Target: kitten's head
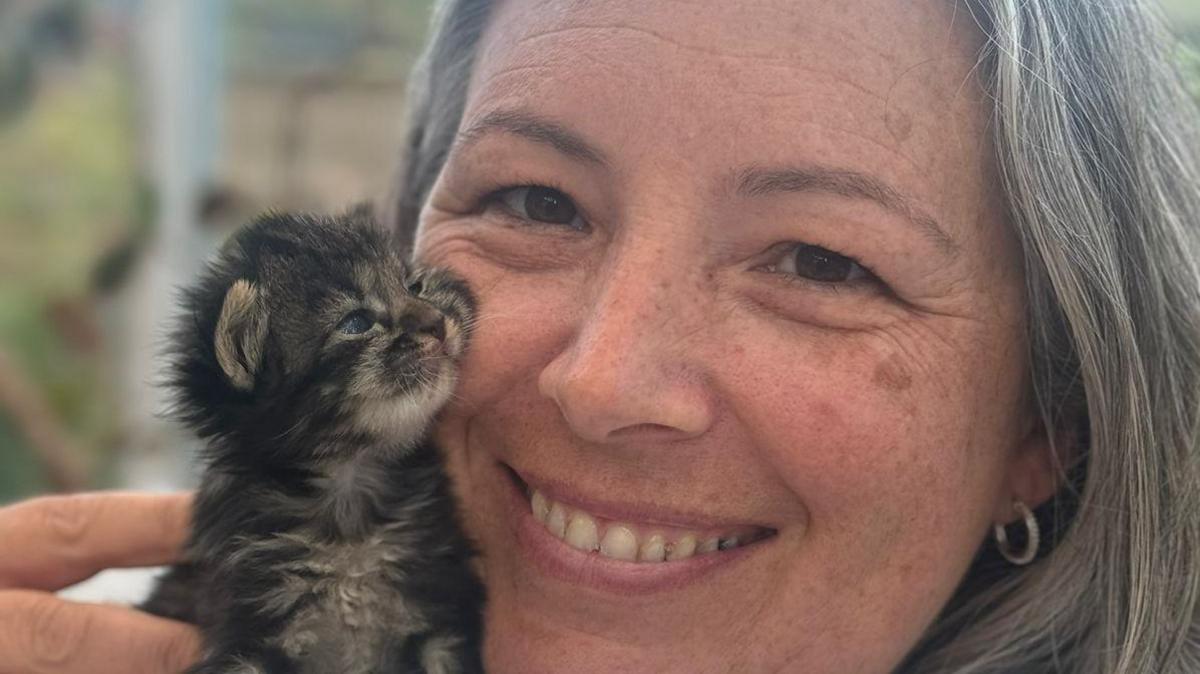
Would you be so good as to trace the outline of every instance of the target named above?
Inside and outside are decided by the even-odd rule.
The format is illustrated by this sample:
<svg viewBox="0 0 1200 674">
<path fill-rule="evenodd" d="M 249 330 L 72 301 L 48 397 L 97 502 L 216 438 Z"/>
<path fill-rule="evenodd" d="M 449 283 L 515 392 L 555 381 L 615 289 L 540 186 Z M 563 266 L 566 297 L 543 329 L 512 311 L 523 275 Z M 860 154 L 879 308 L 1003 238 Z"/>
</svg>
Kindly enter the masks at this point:
<svg viewBox="0 0 1200 674">
<path fill-rule="evenodd" d="M 409 268 L 366 212 L 334 218 L 270 214 L 248 225 L 227 243 L 205 277 L 187 297 L 188 323 L 179 334 L 175 385 L 180 394 L 182 416 L 203 435 L 243 435 L 288 441 L 300 436 L 362 434 L 400 443 L 415 442 L 453 391 L 474 305 L 466 286 L 443 271 Z"/>
</svg>

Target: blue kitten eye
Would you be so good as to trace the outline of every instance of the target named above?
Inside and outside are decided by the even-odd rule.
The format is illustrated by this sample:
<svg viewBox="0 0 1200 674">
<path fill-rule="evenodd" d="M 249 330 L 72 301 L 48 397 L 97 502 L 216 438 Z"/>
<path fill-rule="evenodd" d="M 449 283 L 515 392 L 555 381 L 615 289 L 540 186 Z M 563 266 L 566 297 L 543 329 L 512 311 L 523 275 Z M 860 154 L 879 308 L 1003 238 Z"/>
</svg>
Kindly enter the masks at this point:
<svg viewBox="0 0 1200 674">
<path fill-rule="evenodd" d="M 340 322 L 337 327 L 338 331 L 344 334 L 351 335 L 359 335 L 365 333 L 372 328 L 375 323 L 373 316 L 368 312 L 364 310 L 356 310 L 346 315 Z"/>
</svg>

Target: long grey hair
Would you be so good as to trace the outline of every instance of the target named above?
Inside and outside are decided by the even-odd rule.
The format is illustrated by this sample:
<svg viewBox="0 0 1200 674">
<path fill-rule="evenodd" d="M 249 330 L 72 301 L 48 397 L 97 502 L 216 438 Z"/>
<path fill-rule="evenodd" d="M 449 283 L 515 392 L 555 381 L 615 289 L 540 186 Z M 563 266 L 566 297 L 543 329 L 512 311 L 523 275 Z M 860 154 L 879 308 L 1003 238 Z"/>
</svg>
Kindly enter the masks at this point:
<svg viewBox="0 0 1200 674">
<path fill-rule="evenodd" d="M 1111 674 L 1200 672 L 1200 168 L 1200 122 L 1171 62 L 1172 43 L 1159 16 L 1141 3 L 1129 0 L 960 0 L 986 37 L 978 71 L 994 105 L 993 130 L 1011 221 L 1022 243 L 1026 273 L 1030 360 L 1035 399 L 1061 461 L 1063 488 L 1037 514 L 1049 541 L 1035 563 L 1020 569 L 1003 564 L 986 541 L 957 593 L 898 671 L 908 673 L 1030 673 Z M 411 82 L 409 132 L 390 220 L 408 243 L 461 120 L 471 68 L 491 3 L 486 0 L 443 0 L 435 13 L 433 35 Z"/>
</svg>

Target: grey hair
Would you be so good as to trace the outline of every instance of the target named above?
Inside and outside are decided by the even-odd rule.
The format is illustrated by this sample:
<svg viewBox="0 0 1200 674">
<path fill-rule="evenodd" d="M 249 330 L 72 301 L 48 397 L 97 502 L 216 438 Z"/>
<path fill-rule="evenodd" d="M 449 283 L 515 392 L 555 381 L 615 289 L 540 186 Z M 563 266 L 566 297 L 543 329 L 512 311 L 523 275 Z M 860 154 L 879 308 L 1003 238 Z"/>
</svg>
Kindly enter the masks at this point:
<svg viewBox="0 0 1200 674">
<path fill-rule="evenodd" d="M 1041 563 L 982 588 L 969 581 L 930 633 L 911 671 L 971 673 L 1025 672 L 1200 673 L 1200 466 L 1200 222 L 1199 123 L 1170 57 L 1172 41 L 1160 17 L 1145 4 L 1123 0 L 969 0 L 970 7 L 988 41 L 981 62 L 985 86 L 993 98 L 995 144 L 1013 226 L 1022 243 L 1025 258 L 1031 368 L 1036 398 L 1046 426 L 1077 455 L 1081 471 L 1056 502 L 1070 501 L 1072 515 L 1049 522 L 1058 544 Z"/>
<path fill-rule="evenodd" d="M 1050 539 L 1035 563 L 1022 569 L 1004 565 L 986 541 L 958 591 L 899 670 L 906 674 L 958 673 L 1178 674 L 1200 672 L 1200 222 L 1200 121 L 1171 62 L 1172 42 L 1159 15 L 1137 0 L 961 0 L 986 37 L 979 72 L 993 105 L 994 142 L 1013 228 L 1021 242 L 1026 273 L 1030 368 L 1036 404 L 1061 462 L 1063 487 L 1037 514 Z M 408 142 L 391 221 L 406 242 L 414 237 L 419 209 L 429 194 L 461 121 L 472 66 L 490 7 L 489 0 L 444 0 L 437 11 L 433 36 L 411 84 Z"/>
</svg>

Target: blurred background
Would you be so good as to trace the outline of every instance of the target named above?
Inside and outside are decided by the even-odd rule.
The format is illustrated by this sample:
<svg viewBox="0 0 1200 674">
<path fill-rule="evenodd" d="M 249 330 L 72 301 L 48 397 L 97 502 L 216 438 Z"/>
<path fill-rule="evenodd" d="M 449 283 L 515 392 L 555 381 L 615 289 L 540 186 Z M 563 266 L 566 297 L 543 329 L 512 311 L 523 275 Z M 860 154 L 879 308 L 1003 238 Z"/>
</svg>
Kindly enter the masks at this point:
<svg viewBox="0 0 1200 674">
<path fill-rule="evenodd" d="M 154 384 L 162 369 L 158 353 L 164 324 L 173 312 L 173 290 L 188 281 L 230 229 L 264 208 L 340 210 L 352 201 L 381 198 L 386 193 L 400 144 L 405 77 L 423 43 L 431 0 L 0 0 L 0 504 L 42 492 L 108 487 L 169 490 L 191 483 L 193 441 L 162 417 L 162 394 Z M 1200 101 L 1200 0 L 1165 0 L 1165 9 L 1183 42 L 1178 56 Z"/>
<path fill-rule="evenodd" d="M 43 492 L 115 486 L 166 490 L 189 483 L 191 441 L 162 416 L 162 391 L 153 385 L 162 372 L 161 347 L 164 322 L 172 315 L 174 289 L 187 282 L 230 229 L 264 208 L 339 210 L 354 201 L 384 196 L 400 145 L 405 78 L 421 46 L 429 18 L 431 0 L 0 0 L 0 503 Z"/>
</svg>

